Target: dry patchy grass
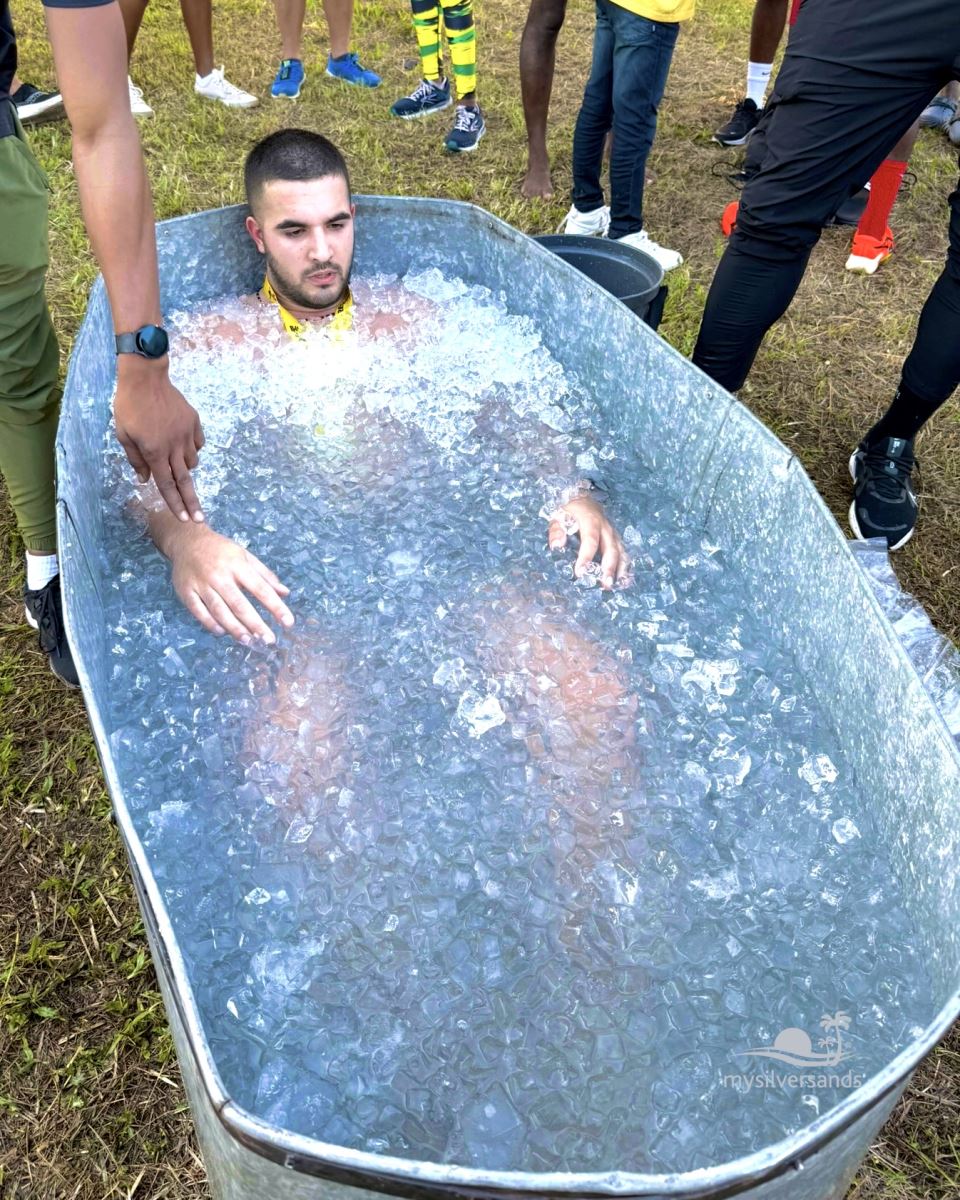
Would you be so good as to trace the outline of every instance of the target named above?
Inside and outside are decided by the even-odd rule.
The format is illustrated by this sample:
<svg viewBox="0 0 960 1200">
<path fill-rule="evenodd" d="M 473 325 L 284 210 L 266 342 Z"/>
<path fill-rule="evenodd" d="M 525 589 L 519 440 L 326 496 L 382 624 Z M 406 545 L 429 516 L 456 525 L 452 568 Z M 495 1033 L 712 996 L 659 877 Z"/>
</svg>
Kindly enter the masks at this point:
<svg viewBox="0 0 960 1200">
<path fill-rule="evenodd" d="M 0 1196 L 37 1200 L 192 1200 L 206 1195 L 203 1175 L 125 863 L 80 699 L 57 689 L 19 616 L 20 552 L 7 508 L 0 510 Z M 573 0 L 560 42 L 550 138 L 558 196 L 548 203 L 519 200 L 525 146 L 516 61 L 525 6 L 484 0 L 479 11 L 482 97 L 490 132 L 478 154 L 457 160 L 440 154 L 443 123 L 390 121 L 385 105 L 411 87 L 413 43 L 405 0 L 358 3 L 354 42 L 386 79 L 378 92 L 353 90 L 321 76 L 326 30 L 316 7 L 307 12 L 308 86 L 296 105 L 265 102 L 254 112 L 229 112 L 193 96 L 190 54 L 173 0 L 152 0 L 132 73 L 158 114 L 141 128 L 160 218 L 240 200 L 240 166 L 251 141 L 286 122 L 318 127 L 347 149 L 357 191 L 436 195 L 475 201 L 529 232 L 552 231 L 567 207 L 572 129 L 590 51 L 592 16 L 588 0 Z M 847 505 L 846 459 L 852 446 L 890 397 L 923 300 L 944 259 L 947 192 L 956 179 L 954 160 L 942 137 L 923 137 L 913 163 L 918 182 L 896 205 L 897 255 L 873 280 L 845 276 L 846 233 L 827 232 L 791 311 L 769 338 L 742 397 L 800 457 L 835 513 L 842 519 Z M 663 333 L 683 351 L 691 349 L 707 287 L 721 248 L 716 216 L 733 191 L 710 170 L 723 154 L 709 139 L 740 87 L 750 9 L 748 0 L 711 0 L 681 38 L 650 166 L 648 221 L 655 237 L 684 251 L 688 262 L 673 277 Z M 922 1065 L 851 1188 L 855 1200 L 930 1200 L 960 1195 L 960 1039 L 956 1031 Z M 960 572 L 955 571 L 960 489 L 956 407 L 951 404 L 921 437 L 923 512 L 917 535 L 897 559 L 897 570 L 943 630 L 956 638 L 960 621 Z M 50 302 L 66 354 L 95 272 L 78 217 L 66 129 L 57 124 L 37 130 L 31 141 L 52 179 Z M 269 4 L 234 0 L 215 12 L 217 56 L 235 82 L 264 96 L 276 65 L 276 38 Z M 40 82 L 51 79 L 38 5 L 14 0 L 25 75 Z"/>
</svg>

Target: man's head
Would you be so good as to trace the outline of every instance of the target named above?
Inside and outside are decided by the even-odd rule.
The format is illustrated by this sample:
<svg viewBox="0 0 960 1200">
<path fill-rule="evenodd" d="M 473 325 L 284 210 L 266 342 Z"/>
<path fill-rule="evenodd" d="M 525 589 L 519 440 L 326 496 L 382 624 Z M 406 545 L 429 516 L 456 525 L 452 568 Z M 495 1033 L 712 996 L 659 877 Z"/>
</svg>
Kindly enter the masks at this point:
<svg viewBox="0 0 960 1200">
<path fill-rule="evenodd" d="M 247 230 L 266 260 L 270 281 L 282 300 L 304 309 L 325 309 L 338 302 L 348 286 L 354 251 L 354 207 L 351 202 L 348 170 L 341 152 L 324 136 L 300 129 L 283 129 L 268 136 L 255 145 L 246 159 L 244 176 L 247 199 L 251 214 L 246 221 Z"/>
</svg>

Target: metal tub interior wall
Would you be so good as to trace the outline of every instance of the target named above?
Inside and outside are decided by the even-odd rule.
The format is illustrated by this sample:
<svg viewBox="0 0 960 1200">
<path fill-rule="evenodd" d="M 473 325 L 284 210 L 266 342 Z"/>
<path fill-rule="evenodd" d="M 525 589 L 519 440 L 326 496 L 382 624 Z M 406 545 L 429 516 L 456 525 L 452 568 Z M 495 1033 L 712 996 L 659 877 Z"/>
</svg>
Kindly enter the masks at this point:
<svg viewBox="0 0 960 1200">
<path fill-rule="evenodd" d="M 960 774 L 958 753 L 830 516 L 796 459 L 749 412 L 638 321 L 623 305 L 536 243 L 476 207 L 448 202 L 375 197 L 358 200 L 357 269 L 401 273 L 434 265 L 506 294 L 511 310 L 534 317 L 553 356 L 592 386 L 599 401 L 623 419 L 626 436 L 673 496 L 687 497 L 687 510 L 723 548 L 761 609 L 783 628 L 799 662 L 816 675 L 819 697 L 868 795 L 919 932 L 934 988 L 929 1026 L 886 1067 L 799 1133 L 741 1159 L 680 1175 L 529 1175 L 415 1163 L 332 1147 L 263 1124 L 226 1097 L 208 1049 L 175 936 L 128 810 L 110 751 L 107 660 L 100 593 L 101 453 L 114 377 L 111 322 L 102 281 L 96 283 L 71 359 L 57 450 L 60 487 L 58 514 L 69 634 L 78 659 L 88 709 L 135 880 L 215 1200 L 357 1200 L 383 1193 L 422 1196 L 749 1196 L 753 1200 L 838 1200 L 918 1062 L 960 1013 Z M 262 262 L 243 229 L 244 208 L 234 207 L 181 218 L 159 225 L 161 283 L 165 310 L 227 293 L 253 292 L 261 281 Z"/>
</svg>

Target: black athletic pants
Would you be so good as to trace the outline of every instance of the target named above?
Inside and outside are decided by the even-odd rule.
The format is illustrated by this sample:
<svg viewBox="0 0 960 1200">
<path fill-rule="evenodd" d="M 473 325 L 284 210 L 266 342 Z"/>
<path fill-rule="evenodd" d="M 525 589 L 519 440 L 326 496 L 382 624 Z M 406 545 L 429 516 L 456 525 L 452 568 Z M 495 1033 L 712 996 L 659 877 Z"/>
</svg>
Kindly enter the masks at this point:
<svg viewBox="0 0 960 1200">
<path fill-rule="evenodd" d="M 764 140 L 761 171 L 744 186 L 735 229 L 712 282 L 692 361 L 731 392 L 743 385 L 766 331 L 784 313 L 796 291 L 825 221 L 864 184 L 930 100 L 952 78 L 960 78 L 960 13 L 955 0 L 804 0 L 767 110 L 753 136 Z M 932 407 L 943 403 L 960 382 L 960 186 L 950 198 L 950 242 L 945 268 L 923 307 L 915 343 L 903 367 L 903 384 Z"/>
</svg>

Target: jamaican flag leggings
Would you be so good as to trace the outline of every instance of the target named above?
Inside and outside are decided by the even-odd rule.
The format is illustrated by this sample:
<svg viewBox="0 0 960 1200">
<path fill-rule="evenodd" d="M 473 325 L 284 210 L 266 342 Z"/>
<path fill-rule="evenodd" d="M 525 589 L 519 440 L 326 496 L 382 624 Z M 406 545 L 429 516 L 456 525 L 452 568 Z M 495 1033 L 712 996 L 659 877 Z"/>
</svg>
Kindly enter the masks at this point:
<svg viewBox="0 0 960 1200">
<path fill-rule="evenodd" d="M 55 444 L 61 395 L 58 385 L 59 351 L 44 294 L 48 257 L 47 212 L 49 183 L 24 140 L 12 103 L 0 99 L 0 211 L 3 229 L 0 235 L 0 469 L 24 544 L 31 551 L 55 550 Z"/>
<path fill-rule="evenodd" d="M 476 91 L 476 39 L 473 12 L 473 0 L 411 0 L 414 26 L 417 38 L 423 76 L 428 82 L 437 82 L 441 77 L 440 54 L 440 29 L 441 13 L 448 44 L 457 99 L 461 100 Z"/>
<path fill-rule="evenodd" d="M 960 12 L 954 0 L 872 0 L 803 0 L 770 101 L 753 136 L 761 147 L 759 172 L 744 186 L 736 225 L 711 286 L 692 361 L 731 392 L 742 386 L 767 329 L 784 314 L 798 287 L 825 220 L 868 179 L 935 94 L 950 80 L 960 78 Z M 950 197 L 947 263 L 922 308 L 915 342 L 903 368 L 903 384 L 922 401 L 927 414 L 943 403 L 960 383 L 960 187 Z"/>
</svg>

